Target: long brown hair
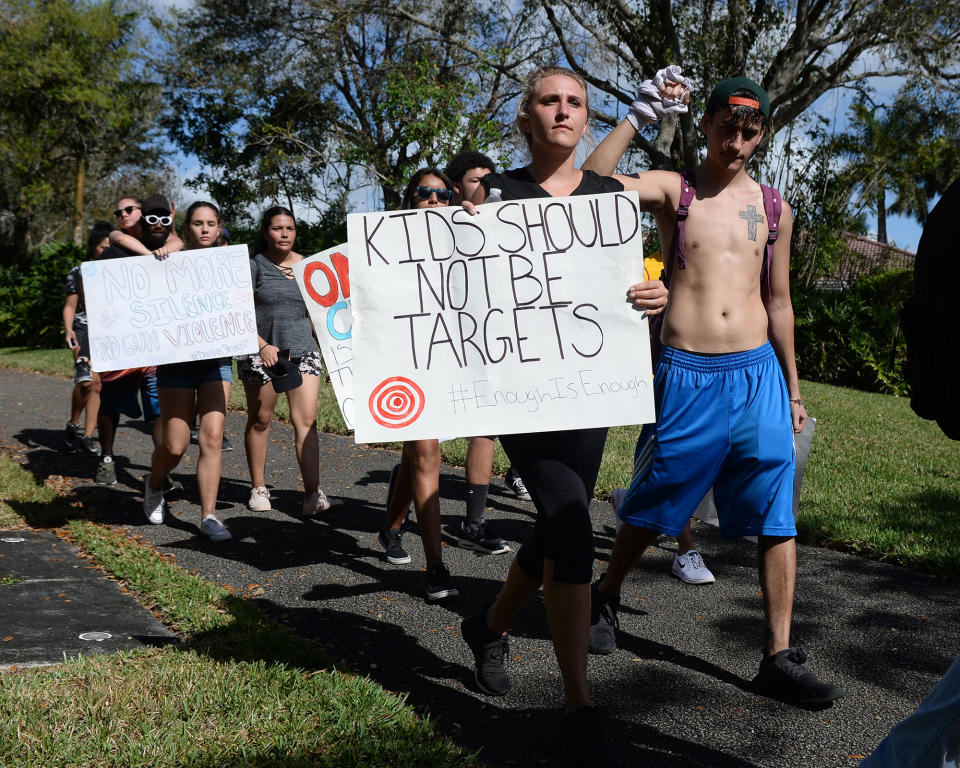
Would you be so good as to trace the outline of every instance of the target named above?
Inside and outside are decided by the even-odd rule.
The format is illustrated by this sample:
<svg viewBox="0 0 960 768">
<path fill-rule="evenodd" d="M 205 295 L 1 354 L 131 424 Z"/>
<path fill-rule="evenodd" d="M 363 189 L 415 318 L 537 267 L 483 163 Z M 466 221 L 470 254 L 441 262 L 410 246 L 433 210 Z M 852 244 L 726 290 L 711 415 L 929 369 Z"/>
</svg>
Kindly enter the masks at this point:
<svg viewBox="0 0 960 768">
<path fill-rule="evenodd" d="M 215 204 L 207 201 L 197 201 L 188 206 L 185 216 L 185 243 L 189 249 L 193 249 L 201 247 L 193 241 L 193 234 L 190 226 L 190 222 L 195 211 L 204 207 L 211 209 L 215 214 L 217 222 L 220 227 L 220 231 L 213 245 L 214 247 L 226 245 L 226 243 L 223 233 L 223 223 L 220 211 Z"/>
</svg>

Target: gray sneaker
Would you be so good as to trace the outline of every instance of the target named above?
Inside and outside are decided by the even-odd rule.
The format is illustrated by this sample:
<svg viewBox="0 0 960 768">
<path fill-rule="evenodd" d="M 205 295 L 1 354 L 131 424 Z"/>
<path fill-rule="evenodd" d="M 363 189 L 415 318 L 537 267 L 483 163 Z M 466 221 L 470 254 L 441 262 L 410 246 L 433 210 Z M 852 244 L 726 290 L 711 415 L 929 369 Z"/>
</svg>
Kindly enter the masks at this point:
<svg viewBox="0 0 960 768">
<path fill-rule="evenodd" d="M 111 456 L 104 456 L 99 462 L 95 478 L 95 482 L 99 485 L 113 485 L 117 483 L 115 464 Z"/>
<path fill-rule="evenodd" d="M 214 515 L 202 518 L 200 528 L 202 533 L 208 537 L 212 542 L 220 542 L 232 539 L 232 535 L 230 533 Z"/>
<path fill-rule="evenodd" d="M 672 567 L 672 574 L 684 582 L 690 584 L 707 584 L 714 583 L 715 579 L 713 574 L 705 564 L 701 555 L 697 550 L 690 550 L 686 553 L 675 555 Z"/>
</svg>

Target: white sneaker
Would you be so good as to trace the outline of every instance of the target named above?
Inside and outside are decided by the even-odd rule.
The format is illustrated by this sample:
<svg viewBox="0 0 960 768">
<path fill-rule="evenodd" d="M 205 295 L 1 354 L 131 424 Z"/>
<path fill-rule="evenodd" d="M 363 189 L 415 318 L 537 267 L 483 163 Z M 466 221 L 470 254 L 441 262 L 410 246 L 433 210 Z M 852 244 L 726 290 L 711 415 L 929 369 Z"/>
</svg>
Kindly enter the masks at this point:
<svg viewBox="0 0 960 768">
<path fill-rule="evenodd" d="M 214 515 L 202 518 L 200 528 L 202 533 L 208 537 L 212 542 L 220 542 L 232 539 L 232 535 L 230 533 Z"/>
<path fill-rule="evenodd" d="M 305 497 L 302 506 L 302 514 L 305 516 L 316 516 L 330 509 L 333 504 L 331 500 L 327 497 L 322 489 L 318 489 Z"/>
<path fill-rule="evenodd" d="M 153 490 L 150 485 L 150 475 L 148 474 L 144 481 L 144 498 L 143 505 L 144 511 L 150 523 L 155 524 L 162 524 L 164 521 L 164 508 L 165 504 L 163 490 Z"/>
<path fill-rule="evenodd" d="M 672 574 L 687 584 L 707 584 L 715 582 L 715 577 L 705 564 L 701 555 L 695 550 L 690 550 L 686 554 L 676 554 L 672 567 Z"/>
<path fill-rule="evenodd" d="M 269 511 L 271 508 L 270 494 L 266 487 L 262 486 L 257 486 L 252 488 L 247 507 L 252 511 L 259 512 Z"/>
</svg>

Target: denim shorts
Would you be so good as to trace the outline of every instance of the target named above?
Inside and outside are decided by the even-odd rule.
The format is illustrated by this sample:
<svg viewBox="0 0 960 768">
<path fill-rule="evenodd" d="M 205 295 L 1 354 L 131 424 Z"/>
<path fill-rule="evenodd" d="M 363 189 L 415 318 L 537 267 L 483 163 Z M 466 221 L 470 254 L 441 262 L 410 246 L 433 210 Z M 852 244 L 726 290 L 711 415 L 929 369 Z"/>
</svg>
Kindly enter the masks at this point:
<svg viewBox="0 0 960 768">
<path fill-rule="evenodd" d="M 233 382 L 232 358 L 217 358 L 205 360 L 175 363 L 158 366 L 157 370 L 158 386 L 164 388 L 187 389 L 196 389 L 202 384 L 209 382 Z"/>
</svg>

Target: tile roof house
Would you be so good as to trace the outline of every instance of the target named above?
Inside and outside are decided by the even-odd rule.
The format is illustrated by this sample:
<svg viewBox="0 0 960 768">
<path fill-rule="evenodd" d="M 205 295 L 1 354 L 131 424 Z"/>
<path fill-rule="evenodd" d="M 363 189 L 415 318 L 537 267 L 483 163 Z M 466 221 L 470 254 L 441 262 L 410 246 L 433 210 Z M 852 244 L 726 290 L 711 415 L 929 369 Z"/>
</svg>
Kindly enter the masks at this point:
<svg viewBox="0 0 960 768">
<path fill-rule="evenodd" d="M 844 232 L 843 237 L 848 246 L 848 252 L 839 262 L 832 275 L 819 278 L 814 283 L 819 287 L 829 289 L 840 290 L 847 287 L 861 277 L 878 272 L 899 269 L 913 269 L 915 254 L 909 251 L 885 244 L 866 237 Z"/>
</svg>

